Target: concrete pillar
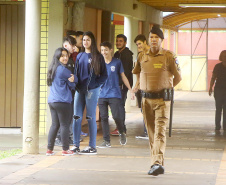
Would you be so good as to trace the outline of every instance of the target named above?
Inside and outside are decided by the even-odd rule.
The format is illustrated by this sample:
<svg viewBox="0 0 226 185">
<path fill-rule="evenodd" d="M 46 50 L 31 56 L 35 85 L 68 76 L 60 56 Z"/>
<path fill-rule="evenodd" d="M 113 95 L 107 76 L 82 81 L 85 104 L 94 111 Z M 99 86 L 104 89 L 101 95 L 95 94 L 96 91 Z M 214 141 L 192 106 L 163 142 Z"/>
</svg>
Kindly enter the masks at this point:
<svg viewBox="0 0 226 185">
<path fill-rule="evenodd" d="M 131 17 L 124 17 L 124 33 L 127 37 L 127 47 L 134 53 L 133 58 L 134 62 L 136 60 L 137 56 L 137 48 L 134 42 L 135 37 L 139 34 L 139 21 L 134 19 Z"/>
<path fill-rule="evenodd" d="M 62 47 L 63 36 L 64 22 L 64 0 L 49 0 L 49 24 L 48 43 L 48 66 L 51 62 L 55 51 L 58 47 Z M 49 107 L 47 109 L 47 121 L 46 132 L 47 134 L 51 125 L 51 117 Z M 49 94 L 49 87 L 48 89 L 48 96 Z"/>
<path fill-rule="evenodd" d="M 138 20 L 136 20 L 131 17 L 124 17 L 124 33 L 127 37 L 127 46 L 133 53 L 133 62 L 135 62 L 137 57 L 137 48 L 134 42 L 135 37 L 138 35 L 139 28 L 139 24 Z M 131 97 L 129 92 L 127 95 L 127 99 L 125 107 L 127 113 L 128 112 L 130 111 L 130 106 L 136 106 L 136 100 L 131 100 Z M 136 82 L 135 75 L 134 76 L 134 82 Z"/>
<path fill-rule="evenodd" d="M 101 42 L 106 41 L 110 41 L 111 39 L 111 12 L 107 11 L 102 11 L 102 22 L 101 26 L 102 24 L 101 31 Z"/>
<path fill-rule="evenodd" d="M 85 2 L 75 2 L 74 6 L 73 7 L 73 18 L 72 29 L 78 31 L 83 31 L 84 14 L 85 6 Z"/>
<path fill-rule="evenodd" d="M 143 33 L 146 37 L 148 39 L 149 34 L 150 30 L 150 23 L 148 21 L 144 21 L 142 25 L 142 29 Z"/>
<path fill-rule="evenodd" d="M 24 83 L 24 100 L 23 123 L 23 153 L 28 154 L 39 154 L 39 89 L 40 73 L 39 75 L 40 67 L 40 48 L 41 14 L 41 4 L 40 0 L 33 0 L 31 1 L 26 1 L 25 16 L 25 60 Z"/>
<path fill-rule="evenodd" d="M 132 27 L 132 17 L 124 17 L 124 35 L 126 35 L 127 39 L 127 46 L 130 50 L 131 49 L 132 41 L 132 29 L 135 29 L 133 28 Z"/>
<path fill-rule="evenodd" d="M 65 15 L 66 16 L 65 20 L 66 19 L 65 27 L 63 27 L 67 30 L 71 30 L 72 28 L 73 14 L 73 10 L 74 2 L 70 1 L 67 2 L 67 3 Z"/>
<path fill-rule="evenodd" d="M 178 52 L 178 32 L 175 32 L 175 38 L 174 36 L 175 40 L 174 42 L 176 43 L 174 43 L 175 49 L 175 53 L 177 56 Z"/>
<path fill-rule="evenodd" d="M 167 45 L 167 49 L 170 50 L 170 46 L 171 38 L 171 30 L 169 29 L 167 30 L 168 32 L 167 36 L 168 35 L 167 41 L 168 39 Z"/>
</svg>

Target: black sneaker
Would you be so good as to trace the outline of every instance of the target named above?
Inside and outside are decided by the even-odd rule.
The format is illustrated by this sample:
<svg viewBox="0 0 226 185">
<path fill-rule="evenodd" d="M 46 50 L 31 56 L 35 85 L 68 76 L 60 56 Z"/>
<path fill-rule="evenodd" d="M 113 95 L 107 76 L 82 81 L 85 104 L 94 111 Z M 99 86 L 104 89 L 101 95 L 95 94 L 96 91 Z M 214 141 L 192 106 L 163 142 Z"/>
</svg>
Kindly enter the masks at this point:
<svg viewBox="0 0 226 185">
<path fill-rule="evenodd" d="M 122 145 L 126 145 L 127 141 L 126 134 L 124 132 L 119 135 L 120 137 L 120 144 Z"/>
<path fill-rule="evenodd" d="M 139 136 L 135 136 L 136 139 L 143 139 L 148 140 L 149 138 L 148 139 L 148 134 L 147 133 L 143 133 L 143 134 Z"/>
<path fill-rule="evenodd" d="M 152 165 L 150 170 L 148 171 L 148 175 L 158 176 L 160 174 L 164 174 L 164 170 L 165 171 L 163 166 L 158 164 L 154 164 L 156 165 Z"/>
<path fill-rule="evenodd" d="M 62 146 L 61 140 L 58 138 L 56 138 L 55 141 L 54 145 L 57 146 Z"/>
<path fill-rule="evenodd" d="M 89 146 L 85 148 L 80 152 L 79 153 L 79 154 L 86 155 L 93 155 L 97 154 L 97 152 L 96 148 L 94 148 Z"/>
<path fill-rule="evenodd" d="M 75 153 L 79 153 L 80 151 L 79 147 L 75 146 L 73 146 L 70 150 L 74 152 Z"/>
<path fill-rule="evenodd" d="M 107 148 L 111 147 L 111 146 L 110 142 L 104 140 L 99 146 L 96 147 L 99 148 Z"/>
</svg>

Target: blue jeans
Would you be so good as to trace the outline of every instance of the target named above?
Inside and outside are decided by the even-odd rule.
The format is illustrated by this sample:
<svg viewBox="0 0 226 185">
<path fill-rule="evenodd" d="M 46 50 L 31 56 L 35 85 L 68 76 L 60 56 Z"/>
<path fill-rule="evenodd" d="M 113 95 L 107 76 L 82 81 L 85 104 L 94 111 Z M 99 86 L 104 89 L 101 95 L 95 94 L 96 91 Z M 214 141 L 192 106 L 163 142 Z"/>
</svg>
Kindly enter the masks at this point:
<svg viewBox="0 0 226 185">
<path fill-rule="evenodd" d="M 87 122 L 88 120 L 89 132 L 89 146 L 95 148 L 96 148 L 96 137 L 97 133 L 96 116 L 96 110 L 97 102 L 99 97 L 100 91 L 100 87 L 98 87 L 98 88 L 83 92 L 77 92 L 75 93 L 74 102 L 74 114 L 73 119 L 74 117 L 73 124 L 73 144 L 78 147 L 80 146 L 81 123 L 82 122 L 83 114 L 85 106 L 86 106 L 86 112 L 87 110 L 86 116 Z"/>
</svg>

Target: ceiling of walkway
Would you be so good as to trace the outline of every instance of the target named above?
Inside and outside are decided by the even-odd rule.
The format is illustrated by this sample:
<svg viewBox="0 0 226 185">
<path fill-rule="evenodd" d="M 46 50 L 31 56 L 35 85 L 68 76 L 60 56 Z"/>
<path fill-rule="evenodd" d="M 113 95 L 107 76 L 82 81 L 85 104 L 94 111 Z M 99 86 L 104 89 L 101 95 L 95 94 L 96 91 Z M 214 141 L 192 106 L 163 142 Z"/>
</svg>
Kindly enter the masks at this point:
<svg viewBox="0 0 226 185">
<path fill-rule="evenodd" d="M 226 17 L 226 13 L 208 13 L 190 12 L 182 13 L 184 12 L 179 12 L 177 13 L 171 14 L 163 18 L 163 27 L 166 28 L 170 29 L 175 30 L 179 29 L 180 27 L 191 22 L 191 21 L 195 21 L 205 19 L 218 18 L 220 14 L 220 17 Z M 221 23 L 226 24 L 224 21 Z"/>
<path fill-rule="evenodd" d="M 206 12 L 211 13 L 209 12 L 216 13 L 226 13 L 226 8 L 202 8 L 198 7 L 194 8 L 190 7 L 191 8 L 183 8 L 178 5 L 183 4 L 215 4 L 213 5 L 222 4 L 226 4 L 226 0 L 137 0 L 148 5 L 158 10 L 166 12 Z"/>
<path fill-rule="evenodd" d="M 178 5 L 185 4 L 202 4 L 223 5 L 221 4 L 226 5 L 226 0 L 174 0 L 139 0 L 139 1 L 148 5 L 158 10 L 165 12 L 176 12 L 173 14 L 171 14 L 163 18 L 163 27 L 168 29 L 177 30 L 182 26 L 193 21 L 205 19 L 210 18 L 226 17 L 226 8 L 212 8 L 214 7 L 208 8 L 202 8 L 198 7 L 194 8 L 195 7 L 184 8 Z"/>
</svg>

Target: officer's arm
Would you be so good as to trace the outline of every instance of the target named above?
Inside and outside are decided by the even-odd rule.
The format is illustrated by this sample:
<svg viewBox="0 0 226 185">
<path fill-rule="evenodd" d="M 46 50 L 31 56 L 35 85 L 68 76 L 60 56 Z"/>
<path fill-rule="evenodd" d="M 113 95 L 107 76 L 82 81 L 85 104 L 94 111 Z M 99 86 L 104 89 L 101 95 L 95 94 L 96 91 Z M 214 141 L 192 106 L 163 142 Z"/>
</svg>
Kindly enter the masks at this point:
<svg viewBox="0 0 226 185">
<path fill-rule="evenodd" d="M 177 74 L 174 74 L 173 84 L 173 88 L 174 87 L 182 80 L 180 72 L 179 73 L 179 70 Z"/>
<path fill-rule="evenodd" d="M 136 61 L 135 66 L 133 70 L 132 69 L 132 73 L 136 75 L 137 76 L 137 80 L 135 85 L 133 89 L 134 92 L 137 92 L 140 87 L 140 75 L 141 69 L 140 62 L 142 58 L 142 53 L 141 51 L 138 55 L 137 62 Z"/>
<path fill-rule="evenodd" d="M 170 65 L 171 67 L 171 71 L 174 76 L 173 81 L 173 87 L 174 87 L 182 80 L 181 75 L 181 71 L 178 60 L 177 59 L 175 55 L 172 55 L 170 58 L 170 63 L 171 61 Z"/>
</svg>

